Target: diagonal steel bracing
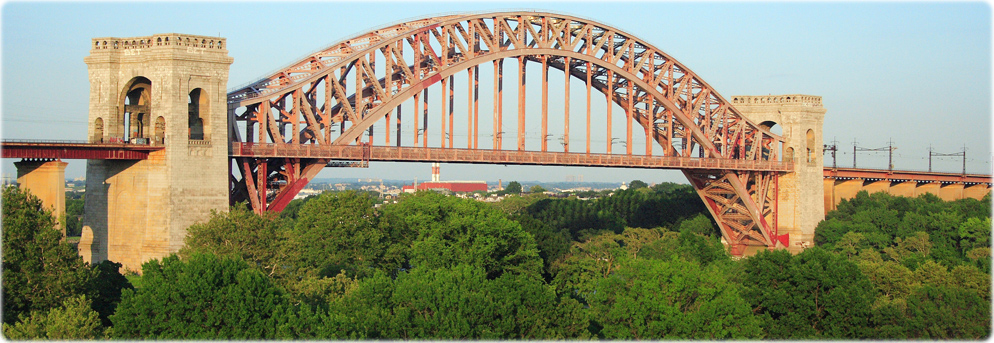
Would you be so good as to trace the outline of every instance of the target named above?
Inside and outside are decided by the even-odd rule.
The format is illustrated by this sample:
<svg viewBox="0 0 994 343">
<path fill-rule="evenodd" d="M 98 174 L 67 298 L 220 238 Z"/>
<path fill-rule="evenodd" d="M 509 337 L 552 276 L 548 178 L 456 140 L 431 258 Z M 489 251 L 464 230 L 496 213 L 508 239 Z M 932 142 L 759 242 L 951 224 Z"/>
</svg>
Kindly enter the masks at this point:
<svg viewBox="0 0 994 343">
<path fill-rule="evenodd" d="M 684 169 L 731 244 L 775 246 L 776 175 L 791 169 L 790 164 L 778 164 L 784 139 L 747 119 L 693 72 L 654 46 L 618 29 L 582 18 L 550 13 L 528 12 L 502 12 L 432 17 L 391 25 L 341 41 L 228 94 L 229 116 L 235 143 L 273 144 L 276 155 L 232 157 L 232 200 L 245 200 L 258 211 L 277 210 L 330 161 L 326 158 L 303 158 L 290 153 L 304 146 L 330 147 L 351 145 L 386 146 L 479 150 L 480 126 L 491 125 L 494 145 L 488 151 L 510 148 L 523 153 L 551 151 L 549 119 L 559 115 L 564 123 L 563 150 L 570 154 L 569 141 L 586 138 L 586 154 L 590 153 L 591 141 L 602 140 L 609 155 L 614 144 L 624 144 L 623 155 L 698 160 L 719 163 L 716 169 Z M 567 100 L 572 87 L 550 88 L 548 70 L 561 70 L 566 80 L 577 79 L 586 89 L 586 110 L 550 105 L 549 92 L 561 92 Z M 479 116 L 480 65 L 493 64 L 493 117 Z M 503 102 L 506 91 L 517 93 L 516 129 L 505 125 Z M 586 113 L 585 137 L 569 137 L 570 113 Z M 538 116 L 541 123 L 538 146 L 527 146 L 525 120 Z M 604 93 L 607 111 L 591 111 L 591 91 Z M 765 169 L 729 167 L 727 161 L 771 162 Z M 526 101 L 526 85 L 540 81 L 541 101 Z M 634 123 L 642 127 L 646 143 L 645 149 L 635 149 Z M 626 133 L 621 137 L 612 137 L 612 122 L 621 119 Z M 466 92 L 467 107 L 455 108 L 455 92 Z M 516 74 L 517 86 L 504 83 L 504 70 Z M 529 63 L 541 66 L 539 76 L 525 74 Z M 442 97 L 429 104 L 429 89 L 440 89 Z M 502 143 L 506 135 L 516 135 L 518 141 L 511 148 Z M 401 109 L 413 99 L 414 111 L 406 114 Z M 503 68 L 505 60 L 518 63 L 517 68 Z M 467 121 L 464 129 L 455 128 L 456 119 Z M 428 134 L 439 134 L 440 140 L 429 143 Z M 467 80 L 464 86 L 455 87 L 457 80 Z M 612 118 L 612 108 L 623 111 Z M 465 132 L 465 142 L 455 140 Z M 453 77 L 466 72 L 467 78 Z"/>
</svg>

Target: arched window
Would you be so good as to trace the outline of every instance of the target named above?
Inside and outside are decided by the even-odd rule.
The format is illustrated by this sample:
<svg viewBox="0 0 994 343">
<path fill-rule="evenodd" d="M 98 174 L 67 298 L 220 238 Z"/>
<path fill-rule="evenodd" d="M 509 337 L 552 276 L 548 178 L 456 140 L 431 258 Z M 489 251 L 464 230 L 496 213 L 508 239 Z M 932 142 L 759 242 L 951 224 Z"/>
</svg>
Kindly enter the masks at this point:
<svg viewBox="0 0 994 343">
<path fill-rule="evenodd" d="M 787 161 L 792 162 L 794 158 L 794 149 L 791 147 L 787 147 L 785 151 L 784 157 L 784 161 Z"/>
<path fill-rule="evenodd" d="M 99 143 L 103 143 L 104 127 L 103 119 L 98 117 L 94 122 L 94 127 L 93 136 L 90 142 Z"/>
<path fill-rule="evenodd" d="M 164 144 L 165 138 L 165 122 L 164 117 L 158 116 L 155 121 L 154 137 L 155 143 Z"/>
<path fill-rule="evenodd" d="M 207 106 L 206 95 L 201 88 L 197 88 L 189 93 L 188 109 L 188 114 L 189 140 L 206 140 L 205 129 L 205 121 L 201 113 L 209 113 Z"/>
<path fill-rule="evenodd" d="M 815 139 L 814 135 L 813 130 L 809 129 L 806 132 L 807 154 L 807 162 L 811 163 L 815 161 L 815 154 L 817 153 L 815 143 Z"/>
</svg>

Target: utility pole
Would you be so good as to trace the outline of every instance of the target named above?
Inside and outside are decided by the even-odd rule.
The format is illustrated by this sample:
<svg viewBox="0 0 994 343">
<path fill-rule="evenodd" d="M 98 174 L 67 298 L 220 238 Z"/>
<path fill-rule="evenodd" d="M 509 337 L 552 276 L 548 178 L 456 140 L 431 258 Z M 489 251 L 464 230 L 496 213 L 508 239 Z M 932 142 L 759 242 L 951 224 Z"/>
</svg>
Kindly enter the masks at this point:
<svg viewBox="0 0 994 343">
<path fill-rule="evenodd" d="M 826 145 L 828 144 L 823 145 L 823 153 L 830 150 L 831 154 L 833 163 L 833 169 L 837 169 L 836 158 L 837 146 L 837 142 L 833 137 L 832 145 Z"/>
<path fill-rule="evenodd" d="M 966 143 L 963 143 L 963 175 L 966 175 Z"/>
<path fill-rule="evenodd" d="M 854 158 L 853 168 L 856 168 L 856 151 L 880 151 L 889 150 L 889 166 L 888 170 L 891 171 L 893 170 L 892 157 L 893 150 L 898 149 L 895 147 L 893 147 L 893 143 L 889 140 L 889 144 L 887 147 L 877 148 L 867 148 L 857 147 L 855 139 L 854 144 L 853 151 Z"/>
<path fill-rule="evenodd" d="M 889 171 L 893 171 L 893 165 L 892 158 L 893 152 L 896 148 L 893 145 L 892 139 L 889 139 L 888 143 L 890 144 L 888 145 L 889 151 L 888 149 L 889 157 Z"/>
<path fill-rule="evenodd" d="M 964 145 L 962 151 L 957 153 L 950 153 L 946 154 L 933 152 L 931 145 L 929 151 L 929 172 L 933 171 L 932 170 L 931 165 L 932 157 L 935 156 L 941 157 L 944 156 L 962 156 L 962 166 L 963 164 L 962 174 L 966 175 L 966 146 Z"/>
<path fill-rule="evenodd" d="M 857 165 L 856 163 L 856 159 L 857 143 L 856 139 L 854 137 L 853 146 L 853 168 L 855 169 Z"/>
</svg>

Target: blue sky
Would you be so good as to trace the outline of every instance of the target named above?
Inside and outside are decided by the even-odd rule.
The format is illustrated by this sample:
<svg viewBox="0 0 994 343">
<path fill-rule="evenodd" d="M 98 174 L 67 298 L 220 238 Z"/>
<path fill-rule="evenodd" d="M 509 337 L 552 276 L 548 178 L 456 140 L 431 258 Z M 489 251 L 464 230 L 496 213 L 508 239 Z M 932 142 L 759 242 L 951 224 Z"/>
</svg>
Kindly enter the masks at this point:
<svg viewBox="0 0 994 343">
<path fill-rule="evenodd" d="M 894 3 L 686 2 L 326 2 L 277 3 L 263 2 L 155 2 L 147 3 L 7 2 L 0 10 L 2 58 L 2 138 L 85 139 L 89 88 L 83 58 L 89 54 L 90 38 L 139 36 L 171 32 L 225 37 L 233 60 L 228 88 L 253 81 L 274 70 L 347 37 L 401 20 L 454 12 L 532 9 L 580 16 L 619 28 L 656 46 L 683 63 L 723 95 L 807 94 L 822 96 L 826 110 L 824 132 L 825 141 L 839 140 L 839 166 L 852 166 L 852 140 L 862 147 L 881 148 L 892 139 L 896 147 L 895 169 L 927 169 L 928 146 L 942 153 L 958 152 L 966 144 L 968 172 L 991 173 L 991 7 L 983 2 Z M 564 181 L 566 175 L 583 175 L 586 181 L 626 181 L 630 180 L 687 182 L 679 171 L 509 166 L 447 165 L 442 168 L 445 179 Z M 429 165 L 375 163 L 370 169 L 327 170 L 318 177 L 429 178 Z M 886 168 L 887 154 L 882 152 L 858 154 L 859 167 Z M 933 159 L 935 170 L 959 172 L 962 162 L 955 158 Z M 72 160 L 66 176 L 83 176 L 85 162 Z M 3 175 L 15 176 L 11 159 L 2 161 Z"/>
</svg>

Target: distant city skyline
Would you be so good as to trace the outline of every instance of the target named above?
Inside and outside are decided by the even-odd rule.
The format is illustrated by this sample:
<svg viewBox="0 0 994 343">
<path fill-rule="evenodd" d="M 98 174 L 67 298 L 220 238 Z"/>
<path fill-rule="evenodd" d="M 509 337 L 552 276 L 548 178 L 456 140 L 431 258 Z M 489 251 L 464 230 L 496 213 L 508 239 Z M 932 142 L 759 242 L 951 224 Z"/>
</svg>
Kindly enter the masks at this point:
<svg viewBox="0 0 994 343">
<path fill-rule="evenodd" d="M 735 95 L 802 94 L 821 96 L 826 110 L 824 133 L 825 145 L 837 139 L 839 167 L 851 167 L 853 141 L 865 148 L 885 147 L 891 139 L 895 144 L 894 169 L 927 170 L 929 146 L 939 153 L 955 153 L 967 146 L 967 173 L 991 173 L 991 7 L 984 2 L 925 3 L 812 3 L 530 2 L 398 2 L 304 2 L 300 3 L 232 2 L 205 3 L 165 2 L 133 3 L 15 2 L 5 4 L 2 13 L 2 137 L 6 139 L 85 139 L 89 91 L 88 73 L 82 58 L 88 55 L 91 37 L 130 37 L 172 32 L 226 37 L 230 56 L 234 57 L 228 89 L 257 79 L 310 53 L 340 40 L 393 22 L 454 12 L 501 11 L 525 5 L 535 10 L 575 15 L 611 25 L 651 43 L 690 68 L 727 99 Z M 561 182 L 569 175 L 583 174 L 586 182 L 687 182 L 679 170 L 442 164 L 443 177 L 455 180 L 527 180 Z M 317 178 L 337 178 L 430 179 L 430 163 L 372 163 L 368 169 L 326 168 Z M 860 167 L 887 169 L 887 152 L 860 152 L 857 158 Z M 955 157 L 933 158 L 934 171 L 960 172 L 963 162 Z M 69 160 L 67 178 L 84 176 L 86 163 L 81 160 Z M 4 177 L 17 175 L 10 158 L 2 166 Z M 831 165 L 831 155 L 825 154 L 826 165 Z"/>
</svg>

